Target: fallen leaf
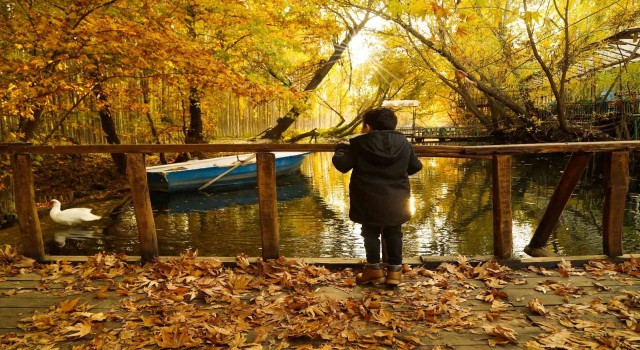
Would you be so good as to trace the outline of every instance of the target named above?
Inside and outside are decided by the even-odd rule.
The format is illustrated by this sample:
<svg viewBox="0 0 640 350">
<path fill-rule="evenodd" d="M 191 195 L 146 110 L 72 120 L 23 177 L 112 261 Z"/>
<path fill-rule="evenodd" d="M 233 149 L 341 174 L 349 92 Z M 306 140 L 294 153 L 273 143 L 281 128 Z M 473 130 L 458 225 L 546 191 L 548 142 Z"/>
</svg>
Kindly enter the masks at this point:
<svg viewBox="0 0 640 350">
<path fill-rule="evenodd" d="M 71 326 L 65 328 L 64 333 L 75 332 L 73 333 L 64 335 L 68 338 L 79 338 L 83 337 L 88 334 L 91 333 L 92 327 L 92 326 L 91 322 L 87 321 L 83 321 L 83 322 L 76 323 L 75 325 Z"/>
<path fill-rule="evenodd" d="M 497 325 L 495 326 L 484 326 L 486 333 L 490 335 L 496 336 L 498 338 L 493 340 L 497 343 L 502 342 L 505 340 L 513 344 L 518 344 L 517 335 L 519 334 L 512 329 L 504 326 Z"/>
<path fill-rule="evenodd" d="M 65 300 L 60 302 L 58 307 L 61 312 L 68 313 L 72 311 L 74 311 L 76 305 L 79 301 L 81 299 L 77 298 L 72 300 L 71 299 Z"/>
<path fill-rule="evenodd" d="M 547 312 L 542 302 L 537 298 L 533 298 L 533 299 L 529 301 L 528 305 L 527 305 L 529 310 L 533 313 L 539 315 L 545 315 Z"/>
<path fill-rule="evenodd" d="M 106 293 L 107 289 L 108 291 L 108 286 L 102 286 L 99 290 L 94 293 L 95 297 L 98 299 L 105 299 L 109 296 Z"/>
</svg>

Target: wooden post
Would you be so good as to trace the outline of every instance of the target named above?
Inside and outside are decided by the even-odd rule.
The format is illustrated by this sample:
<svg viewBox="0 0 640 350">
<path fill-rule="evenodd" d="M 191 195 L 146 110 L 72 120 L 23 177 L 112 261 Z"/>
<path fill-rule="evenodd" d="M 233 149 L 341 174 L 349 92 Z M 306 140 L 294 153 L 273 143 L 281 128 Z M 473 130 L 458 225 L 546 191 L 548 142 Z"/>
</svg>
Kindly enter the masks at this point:
<svg viewBox="0 0 640 350">
<path fill-rule="evenodd" d="M 140 244 L 141 258 L 143 262 L 147 262 L 152 261 L 159 256 L 155 224 L 150 199 L 148 186 L 144 159 L 142 154 L 137 153 L 135 154 L 127 154 L 127 171 L 130 185 L 135 217 L 138 229 Z"/>
<path fill-rule="evenodd" d="M 44 260 L 44 247 L 41 229 L 35 201 L 35 193 L 33 185 L 33 177 L 31 163 L 31 156 L 28 154 L 11 154 L 11 161 L 14 187 L 15 205 L 21 233 L 21 242 L 20 253 L 30 258 L 40 261 Z"/>
<path fill-rule="evenodd" d="M 493 187 L 492 191 L 493 199 L 493 220 L 494 242 L 494 255 L 499 259 L 506 259 L 511 258 L 513 249 L 512 228 L 511 188 L 511 165 L 512 161 L 511 156 L 505 155 L 494 155 L 492 167 L 493 169 L 493 179 L 492 177 Z"/>
<path fill-rule="evenodd" d="M 552 196 L 544 214 L 529 244 L 525 249 L 526 253 L 532 256 L 553 256 L 554 254 L 543 249 L 547 243 L 553 230 L 556 225 L 565 206 L 593 156 L 592 153 L 579 152 L 572 155 Z"/>
<path fill-rule="evenodd" d="M 605 168 L 605 196 L 603 212 L 603 252 L 610 257 L 614 257 L 622 255 L 623 251 L 622 246 L 622 235 L 624 211 L 629 184 L 629 152 L 611 152 L 607 160 Z"/>
<path fill-rule="evenodd" d="M 259 206 L 261 230 L 262 242 L 262 255 L 263 259 L 276 259 L 280 257 L 279 246 L 279 230 L 277 208 L 276 175 L 275 158 L 275 154 L 271 153 L 257 153 L 257 174 L 258 186 Z"/>
</svg>

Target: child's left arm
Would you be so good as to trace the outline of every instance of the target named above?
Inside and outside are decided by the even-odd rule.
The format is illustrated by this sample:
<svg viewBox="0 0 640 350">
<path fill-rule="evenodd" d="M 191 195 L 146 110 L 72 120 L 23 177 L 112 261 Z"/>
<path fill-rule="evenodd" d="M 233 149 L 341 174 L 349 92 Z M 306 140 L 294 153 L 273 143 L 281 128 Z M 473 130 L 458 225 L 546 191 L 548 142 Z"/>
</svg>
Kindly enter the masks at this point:
<svg viewBox="0 0 640 350">
<path fill-rule="evenodd" d="M 336 148 L 336 150 L 332 158 L 332 162 L 336 169 L 343 173 L 347 173 L 349 171 L 353 168 L 353 159 L 350 150 L 350 143 L 339 143 Z"/>
</svg>

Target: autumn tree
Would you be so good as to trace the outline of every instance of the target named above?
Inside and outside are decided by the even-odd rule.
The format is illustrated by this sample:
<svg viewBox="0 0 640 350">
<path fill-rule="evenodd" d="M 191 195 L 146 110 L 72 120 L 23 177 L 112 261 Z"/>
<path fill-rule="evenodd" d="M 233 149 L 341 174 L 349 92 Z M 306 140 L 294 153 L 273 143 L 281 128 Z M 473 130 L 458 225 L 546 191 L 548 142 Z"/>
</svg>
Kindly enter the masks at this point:
<svg viewBox="0 0 640 350">
<path fill-rule="evenodd" d="M 402 99 L 407 100 L 417 99 L 423 96 L 431 96 L 431 102 L 420 108 L 426 112 L 437 99 L 433 97 L 437 84 L 432 83 L 433 79 L 407 55 L 408 50 L 404 45 L 404 41 L 398 38 L 399 33 L 394 26 L 386 26 L 382 28 L 372 28 L 368 31 L 371 38 L 379 43 L 381 50 L 372 54 L 367 60 L 366 64 L 355 67 L 349 64 L 341 65 L 334 75 L 328 77 L 326 86 L 318 90 L 316 95 L 344 94 L 344 106 L 332 106 L 330 101 L 317 97 L 321 102 L 333 110 L 340 117 L 340 122 L 332 128 L 324 131 L 324 135 L 330 137 L 342 137 L 350 134 L 361 125 L 362 116 L 367 110 L 381 106 L 384 100 Z"/>
<path fill-rule="evenodd" d="M 304 85 L 303 91 L 308 93 L 314 91 L 324 80 L 335 65 L 340 61 L 350 42 L 364 27 L 371 17 L 370 11 L 357 11 L 350 7 L 332 6 L 327 6 L 325 11 L 344 26 L 344 32 L 331 43 L 332 51 L 328 57 L 320 61 L 309 79 Z M 299 116 L 301 112 L 299 105 L 294 105 L 287 114 L 278 119 L 277 124 L 267 130 L 264 135 L 264 138 L 276 140 L 282 138 L 283 133 L 292 125 Z M 321 46 L 323 42 L 318 42 L 317 45 Z"/>
<path fill-rule="evenodd" d="M 594 44 L 603 39 L 602 30 L 607 30 L 606 33 L 612 34 L 634 23 L 640 10 L 631 3 L 622 3 L 620 7 L 615 6 L 617 2 L 586 3 L 574 0 L 558 0 L 535 2 L 524 0 L 523 4 L 524 20 L 529 46 L 534 57 L 546 79 L 548 85 L 557 103 L 557 116 L 561 129 L 568 133 L 573 133 L 566 116 L 566 107 L 569 102 L 567 98 L 567 88 L 571 71 L 578 65 L 591 64 L 598 64 L 595 62 L 585 62 L 582 58 L 587 55 Z"/>
<path fill-rule="evenodd" d="M 17 125 L 14 135 L 18 140 L 27 141 L 32 139 L 40 122 L 47 115 L 66 115 L 65 110 L 72 106 L 54 103 L 54 97 L 68 91 L 75 91 L 82 97 L 91 92 L 92 85 L 82 80 L 69 79 L 70 76 L 77 76 L 83 68 L 83 49 L 89 44 L 81 33 L 81 27 L 86 23 L 93 12 L 103 7 L 111 5 L 114 1 L 100 2 L 84 6 L 73 3 L 67 3 L 16 1 L 4 1 L 0 4 L 3 16 L 0 33 L 0 38 L 3 48 L 0 79 L 4 94 L 2 106 L 3 113 L 16 117 Z"/>
<path fill-rule="evenodd" d="M 631 16 L 637 9 L 621 6 L 612 11 L 612 1 L 605 3 L 591 3 L 587 6 L 571 2 L 543 1 L 537 2 L 535 11 L 511 1 L 498 0 L 494 1 L 463 1 L 444 3 L 415 1 L 391 2 L 380 2 L 367 8 L 377 15 L 395 23 L 407 33 L 408 44 L 414 46 L 417 54 L 421 56 L 426 67 L 460 96 L 468 110 L 486 127 L 495 129 L 499 119 L 508 120 L 507 126 L 516 123 L 533 134 L 539 124 L 541 112 L 531 99 L 531 90 L 540 88 L 531 84 L 537 72 L 548 71 L 546 75 L 548 85 L 555 85 L 559 103 L 565 103 L 562 94 L 570 77 L 565 73 L 577 64 L 577 60 L 588 48 L 588 44 L 604 36 L 593 28 L 601 28 L 614 17 L 629 25 Z M 559 115 L 561 127 L 569 133 L 564 115 Z M 483 101 L 489 108 L 482 108 L 478 101 Z M 347 2 L 353 6 L 360 6 L 352 2 Z"/>
<path fill-rule="evenodd" d="M 316 2 L 293 7 L 285 1 L 256 2 L 127 2 L 115 1 L 89 2 L 84 1 L 4 2 L 0 14 L 4 17 L 0 40 L 3 49 L 0 82 L 3 87 L 2 112 L 17 121 L 16 138 L 26 142 L 33 139 L 43 118 L 55 125 L 54 130 L 62 126 L 71 114 L 98 112 L 108 143 L 120 143 L 112 118 L 113 107 L 125 111 L 137 108 L 133 94 L 138 94 L 145 105 L 151 104 L 155 85 L 177 92 L 181 99 L 188 100 L 189 126 L 185 130 L 185 142 L 204 142 L 202 128 L 204 124 L 202 105 L 203 98 L 224 91 L 251 98 L 256 103 L 289 96 L 291 89 L 260 69 L 267 60 L 272 67 L 278 61 L 284 65 L 297 55 L 308 55 L 308 43 L 315 32 L 327 37 L 333 34 L 332 23 L 326 19 L 318 20 Z M 124 97 L 128 105 L 114 105 L 113 96 Z M 146 115 L 151 129 L 155 128 L 152 115 Z M 49 141 L 53 134 L 53 130 L 39 140 Z M 139 86 L 138 91 L 129 89 L 132 81 Z M 301 37 L 291 39 L 290 33 L 300 33 Z"/>
</svg>

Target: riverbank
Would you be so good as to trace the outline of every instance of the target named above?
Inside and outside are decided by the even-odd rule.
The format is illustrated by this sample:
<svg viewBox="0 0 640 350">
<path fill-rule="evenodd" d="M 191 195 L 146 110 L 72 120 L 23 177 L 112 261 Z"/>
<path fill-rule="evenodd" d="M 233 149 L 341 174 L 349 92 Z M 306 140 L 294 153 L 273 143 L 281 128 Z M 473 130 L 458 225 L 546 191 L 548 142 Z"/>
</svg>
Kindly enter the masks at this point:
<svg viewBox="0 0 640 350">
<path fill-rule="evenodd" d="M 124 196 L 129 191 L 126 175 L 119 175 L 110 156 L 105 154 L 81 154 L 77 155 L 54 154 L 50 155 L 35 155 L 32 160 L 32 165 L 34 181 L 34 188 L 37 208 L 43 208 L 48 207 L 47 202 L 52 199 L 57 199 L 64 203 L 72 203 L 102 199 L 115 196 Z M 10 168 L 8 164 L 0 170 L 5 174 L 10 174 Z"/>
</svg>

